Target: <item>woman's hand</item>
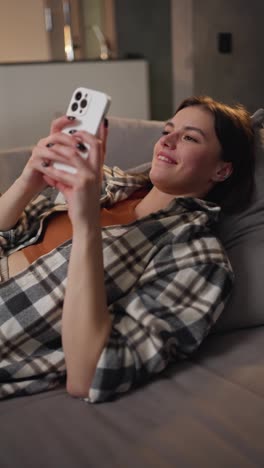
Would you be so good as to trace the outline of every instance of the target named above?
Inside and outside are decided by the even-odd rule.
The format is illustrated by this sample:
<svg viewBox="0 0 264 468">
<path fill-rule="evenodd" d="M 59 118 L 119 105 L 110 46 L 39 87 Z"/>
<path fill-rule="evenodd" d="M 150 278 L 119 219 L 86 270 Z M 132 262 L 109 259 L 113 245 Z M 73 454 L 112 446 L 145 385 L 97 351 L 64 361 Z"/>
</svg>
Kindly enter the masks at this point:
<svg viewBox="0 0 264 468">
<path fill-rule="evenodd" d="M 42 152 L 42 156 L 48 164 L 45 168 L 41 163 L 38 167 L 43 175 L 43 179 L 55 187 L 63 193 L 68 203 L 69 214 L 74 230 L 83 227 L 87 228 L 90 224 L 94 224 L 99 220 L 100 208 L 99 202 L 101 189 L 101 185 L 102 167 L 104 163 L 107 129 L 102 123 L 99 133 L 99 138 L 85 132 L 76 132 L 72 136 L 60 133 L 56 133 L 52 135 L 42 143 L 38 152 Z M 76 169 L 76 173 L 72 174 L 54 168 L 52 163 L 56 161 L 72 166 Z M 86 151 L 85 144 L 89 147 L 89 154 L 86 160 L 80 155 Z M 44 151 L 44 148 L 47 144 L 52 145 Z"/>
<path fill-rule="evenodd" d="M 50 141 L 50 137 L 47 137 L 40 140 L 37 145 L 33 149 L 32 154 L 19 178 L 24 185 L 25 185 L 25 189 L 29 189 L 33 193 L 37 193 L 43 189 L 47 184 L 53 185 L 53 181 L 48 177 L 45 176 L 41 170 L 43 162 L 45 163 L 45 157 L 50 154 L 49 145 Z M 60 132 L 68 125 L 72 125 L 73 117 L 64 116 L 54 120 L 51 125 L 50 132 L 50 136 L 56 134 Z"/>
</svg>

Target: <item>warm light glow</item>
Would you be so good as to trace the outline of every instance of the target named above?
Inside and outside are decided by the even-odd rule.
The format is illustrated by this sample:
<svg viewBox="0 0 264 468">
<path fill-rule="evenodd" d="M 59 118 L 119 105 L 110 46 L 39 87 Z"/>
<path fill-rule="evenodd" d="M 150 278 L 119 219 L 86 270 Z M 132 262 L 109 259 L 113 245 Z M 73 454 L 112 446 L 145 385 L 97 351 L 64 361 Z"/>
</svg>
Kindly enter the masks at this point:
<svg viewBox="0 0 264 468">
<path fill-rule="evenodd" d="M 64 48 L 67 62 L 68 61 L 73 61 L 74 59 L 74 52 L 73 48 L 71 32 L 71 28 L 69 25 L 65 25 L 64 28 Z"/>
</svg>

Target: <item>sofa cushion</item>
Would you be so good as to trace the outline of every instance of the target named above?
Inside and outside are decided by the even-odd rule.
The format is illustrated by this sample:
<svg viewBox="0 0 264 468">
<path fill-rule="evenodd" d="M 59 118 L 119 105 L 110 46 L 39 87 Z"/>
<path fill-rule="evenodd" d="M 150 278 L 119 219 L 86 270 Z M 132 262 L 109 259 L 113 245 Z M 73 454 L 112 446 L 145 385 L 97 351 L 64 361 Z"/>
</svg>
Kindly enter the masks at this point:
<svg viewBox="0 0 264 468">
<path fill-rule="evenodd" d="M 138 119 L 130 119 L 126 118 L 110 117 L 109 120 L 109 132 L 107 146 L 107 153 L 106 164 L 111 167 L 113 166 L 117 166 L 123 169 L 131 168 L 142 164 L 152 160 L 153 147 L 157 140 L 160 138 L 164 123 L 160 121 L 149 121 Z"/>
<path fill-rule="evenodd" d="M 218 233 L 226 249 L 235 273 L 235 284 L 231 298 L 225 310 L 219 319 L 213 331 L 225 331 L 238 328 L 251 327 L 264 324 L 264 285 L 263 281 L 264 263 L 264 128 L 256 129 L 255 143 L 256 151 L 256 162 L 255 191 L 254 198 L 250 206 L 245 210 L 239 214 L 227 216 L 222 216 Z"/>
</svg>

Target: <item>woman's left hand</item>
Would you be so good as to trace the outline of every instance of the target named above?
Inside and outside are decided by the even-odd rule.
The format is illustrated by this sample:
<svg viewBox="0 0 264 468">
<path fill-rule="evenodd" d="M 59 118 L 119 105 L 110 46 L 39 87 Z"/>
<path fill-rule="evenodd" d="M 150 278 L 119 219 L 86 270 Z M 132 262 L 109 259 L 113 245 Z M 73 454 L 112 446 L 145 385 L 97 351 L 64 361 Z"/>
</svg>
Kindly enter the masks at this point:
<svg viewBox="0 0 264 468">
<path fill-rule="evenodd" d="M 50 137 L 51 143 L 54 137 L 54 144 L 51 148 L 53 155 L 52 160 L 49 161 L 49 166 L 41 168 L 43 174 L 53 181 L 52 185 L 62 192 L 68 203 L 68 211 L 73 227 L 73 231 L 82 227 L 86 228 L 97 220 L 99 220 L 100 208 L 101 178 L 102 180 L 102 167 L 104 162 L 106 138 L 107 129 L 102 124 L 100 128 L 99 138 L 96 137 L 83 131 L 74 133 L 74 138 L 76 142 L 76 148 L 67 148 L 67 151 L 59 145 L 56 145 L 56 134 Z M 67 172 L 54 168 L 53 164 L 56 159 L 56 154 L 60 163 L 64 157 L 66 164 L 73 166 L 76 170 L 76 174 L 70 174 Z M 79 146 L 87 144 L 89 148 L 88 156 L 86 160 L 81 156 L 82 150 Z"/>
</svg>

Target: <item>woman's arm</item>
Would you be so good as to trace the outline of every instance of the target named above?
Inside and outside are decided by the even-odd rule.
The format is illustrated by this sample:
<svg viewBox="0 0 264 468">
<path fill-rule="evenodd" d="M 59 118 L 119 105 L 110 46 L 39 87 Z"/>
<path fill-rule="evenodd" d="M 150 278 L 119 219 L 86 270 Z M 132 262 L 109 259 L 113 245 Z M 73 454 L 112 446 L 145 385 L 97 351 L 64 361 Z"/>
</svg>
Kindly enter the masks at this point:
<svg viewBox="0 0 264 468">
<path fill-rule="evenodd" d="M 96 220 L 92 228 L 78 232 L 73 237 L 73 242 L 69 266 L 66 293 L 64 303 L 62 333 L 67 372 L 67 390 L 72 396 L 81 397 L 86 397 L 92 380 L 98 359 L 111 331 L 111 319 L 107 308 L 104 278 L 101 233 L 101 229 Z"/>
<path fill-rule="evenodd" d="M 82 397 L 86 396 L 95 371 L 98 359 L 111 331 L 111 319 L 107 308 L 104 275 L 100 215 L 101 176 L 104 154 L 104 145 L 102 141 L 83 132 L 79 132 L 74 135 L 77 143 L 81 141 L 90 145 L 88 160 L 83 160 L 79 153 L 80 149 L 76 146 L 63 145 L 55 143 L 52 148 L 53 156 L 48 158 L 50 163 L 55 160 L 62 161 L 76 167 L 77 173 L 71 174 L 55 169 L 51 163 L 48 167 L 42 168 L 43 173 L 52 179 L 55 185 L 64 195 L 68 203 L 68 210 L 73 229 L 73 239 L 69 265 L 66 292 L 63 308 L 62 325 L 62 339 L 67 371 L 67 390 L 73 396 Z"/>
<path fill-rule="evenodd" d="M 41 171 L 42 164 L 46 157 L 50 155 L 50 150 L 48 146 L 50 139 L 49 137 L 39 141 L 37 145 L 33 148 L 32 154 L 20 176 L 4 194 L 0 198 L 0 231 L 6 231 L 14 227 L 26 206 L 48 183 L 52 184 L 51 179 L 46 176 Z M 71 123 L 67 117 L 63 117 L 53 121 L 51 126 L 50 135 L 55 135 L 56 133 L 60 133 L 63 128 Z M 59 138 L 63 138 L 63 141 L 67 140 L 68 143 L 73 141 L 72 137 L 59 134 Z"/>
<path fill-rule="evenodd" d="M 22 177 L 19 177 L 13 184 L 0 198 L 0 231 L 6 231 L 12 228 L 17 222 L 23 211 L 27 205 L 38 192 L 36 192 L 34 187 L 29 185 L 24 181 Z"/>
</svg>

